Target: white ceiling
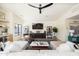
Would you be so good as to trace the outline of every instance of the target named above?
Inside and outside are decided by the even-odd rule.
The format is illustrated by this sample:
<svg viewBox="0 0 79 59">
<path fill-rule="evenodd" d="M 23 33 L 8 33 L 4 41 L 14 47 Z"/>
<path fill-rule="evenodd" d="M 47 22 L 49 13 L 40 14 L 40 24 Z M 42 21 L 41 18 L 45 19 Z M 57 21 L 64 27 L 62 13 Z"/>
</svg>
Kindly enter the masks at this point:
<svg viewBox="0 0 79 59">
<path fill-rule="evenodd" d="M 3 3 L 5 4 L 0 4 L 0 8 L 1 7 L 5 9 L 9 10 L 21 17 L 25 20 L 31 20 L 29 19 L 38 20 L 56 20 L 57 19 L 66 13 L 71 7 L 75 5 L 74 3 L 55 3 L 49 7 L 46 8 L 42 10 L 42 14 L 39 14 L 39 10 L 35 8 L 29 6 L 28 4 L 24 3 Z M 39 5 L 35 3 L 36 4 L 32 3 L 32 5 L 37 6 Z M 46 5 L 46 3 L 41 3 L 44 5 Z"/>
</svg>

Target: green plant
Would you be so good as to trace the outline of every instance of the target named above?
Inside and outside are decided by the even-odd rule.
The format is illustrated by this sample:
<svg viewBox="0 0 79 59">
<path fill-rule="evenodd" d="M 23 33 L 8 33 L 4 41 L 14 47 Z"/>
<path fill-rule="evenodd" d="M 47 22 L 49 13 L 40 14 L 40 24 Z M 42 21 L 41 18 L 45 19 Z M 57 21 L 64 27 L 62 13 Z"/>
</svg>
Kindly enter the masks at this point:
<svg viewBox="0 0 79 59">
<path fill-rule="evenodd" d="M 58 28 L 57 27 L 53 27 L 54 36 L 56 36 L 57 31 L 58 33 Z"/>
<path fill-rule="evenodd" d="M 53 32 L 57 33 L 58 32 L 58 28 L 57 27 L 53 27 Z"/>
</svg>

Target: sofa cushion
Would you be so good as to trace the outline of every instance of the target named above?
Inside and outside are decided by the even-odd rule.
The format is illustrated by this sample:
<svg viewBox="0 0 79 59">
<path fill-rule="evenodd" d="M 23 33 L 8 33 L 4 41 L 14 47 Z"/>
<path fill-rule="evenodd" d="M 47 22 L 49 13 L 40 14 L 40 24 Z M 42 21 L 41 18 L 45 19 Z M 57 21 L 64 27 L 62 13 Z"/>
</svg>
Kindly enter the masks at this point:
<svg viewBox="0 0 79 59">
<path fill-rule="evenodd" d="M 28 42 L 26 41 L 15 41 L 11 43 L 7 42 L 6 41 L 6 45 L 4 49 L 4 52 L 12 52 L 24 50 L 27 46 Z"/>
<path fill-rule="evenodd" d="M 51 41 L 50 44 L 53 49 L 55 49 L 61 44 L 66 42 L 60 41 Z"/>
<path fill-rule="evenodd" d="M 74 51 L 74 43 L 67 41 L 67 42 L 60 45 L 57 49 L 57 50 L 61 52 L 61 51 L 66 52 Z"/>
</svg>

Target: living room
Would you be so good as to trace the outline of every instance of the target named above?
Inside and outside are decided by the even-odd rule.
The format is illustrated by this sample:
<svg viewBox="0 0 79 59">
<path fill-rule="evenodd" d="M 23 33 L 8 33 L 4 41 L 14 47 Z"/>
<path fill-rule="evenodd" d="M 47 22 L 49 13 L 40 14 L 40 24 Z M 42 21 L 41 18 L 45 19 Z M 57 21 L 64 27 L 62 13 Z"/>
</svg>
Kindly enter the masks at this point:
<svg viewBox="0 0 79 59">
<path fill-rule="evenodd" d="M 78 18 L 79 20 L 78 15 L 79 12 L 78 9 L 79 4 L 74 3 L 70 4 L 72 3 L 39 3 L 41 4 L 37 3 L 30 3 L 32 4 L 24 3 L 13 3 L 11 4 L 7 3 L 4 3 L 0 4 L 0 26 L 2 30 L 0 31 L 1 33 L 0 32 L 1 39 L 4 43 L 5 41 L 5 40 L 2 39 L 6 37 L 7 39 L 6 41 L 10 41 L 12 42 L 17 41 L 24 40 L 30 43 L 26 44 L 29 46 L 29 44 L 33 46 L 31 48 L 29 47 L 28 46 L 27 50 L 33 49 L 34 50 L 42 50 L 40 49 L 51 50 L 49 49 L 53 50 L 54 46 L 53 47 L 53 48 L 47 46 L 50 46 L 51 42 L 49 41 L 54 41 L 58 42 L 57 41 L 59 42 L 57 43 L 54 44 L 58 45 L 63 42 L 63 43 L 67 41 L 68 41 L 68 35 L 73 33 L 68 32 L 70 31 L 70 24 L 73 22 L 78 22 L 78 20 L 74 21 L 74 19 Z M 37 44 L 39 47 L 36 48 Z M 43 8 L 44 5 L 44 10 Z M 40 44 L 39 42 L 40 40 Z M 46 45 L 43 45 L 44 44 Z M 40 47 L 41 46 L 43 47 Z"/>
</svg>

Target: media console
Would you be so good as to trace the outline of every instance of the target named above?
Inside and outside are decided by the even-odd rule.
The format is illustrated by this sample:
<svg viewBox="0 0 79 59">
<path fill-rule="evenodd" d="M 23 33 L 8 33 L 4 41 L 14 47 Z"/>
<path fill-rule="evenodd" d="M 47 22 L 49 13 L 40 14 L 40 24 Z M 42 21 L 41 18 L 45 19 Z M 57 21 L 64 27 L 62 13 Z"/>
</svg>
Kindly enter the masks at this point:
<svg viewBox="0 0 79 59">
<path fill-rule="evenodd" d="M 46 33 L 31 33 L 30 36 L 32 38 L 46 38 Z"/>
</svg>

